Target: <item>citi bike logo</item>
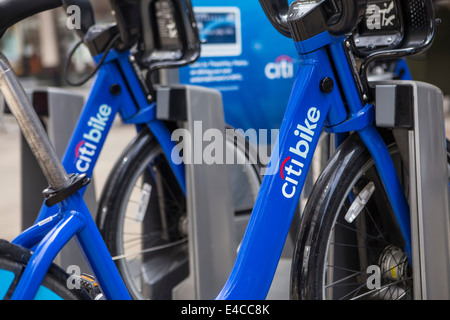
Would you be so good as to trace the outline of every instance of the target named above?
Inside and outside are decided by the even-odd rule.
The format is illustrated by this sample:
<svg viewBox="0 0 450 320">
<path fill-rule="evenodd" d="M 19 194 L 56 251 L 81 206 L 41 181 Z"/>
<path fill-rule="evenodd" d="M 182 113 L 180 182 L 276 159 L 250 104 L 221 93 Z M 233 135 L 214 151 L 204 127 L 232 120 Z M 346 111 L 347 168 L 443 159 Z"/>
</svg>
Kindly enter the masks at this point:
<svg viewBox="0 0 450 320">
<path fill-rule="evenodd" d="M 394 8 L 394 1 L 385 2 L 380 6 L 384 7 L 382 8 L 378 5 L 373 4 L 368 6 L 366 10 L 366 15 L 367 19 L 366 22 L 368 30 L 372 30 L 376 29 L 379 30 L 385 27 L 393 26 L 396 18 L 395 13 L 390 14 Z"/>
<path fill-rule="evenodd" d="M 294 65 L 293 60 L 290 56 L 282 55 L 275 59 L 275 62 L 268 63 L 265 67 L 265 74 L 267 78 L 271 80 L 282 79 L 288 79 L 293 78 L 294 74 Z"/>
<path fill-rule="evenodd" d="M 75 149 L 75 155 L 76 169 L 81 173 L 87 172 L 89 168 L 93 158 L 97 152 L 97 148 L 98 144 L 102 137 L 104 129 L 106 127 L 111 114 L 111 107 L 105 104 L 104 104 L 99 107 L 98 113 L 94 116 L 90 117 L 89 121 L 87 123 L 88 128 L 89 131 L 83 134 L 83 139 L 77 145 Z"/>
<path fill-rule="evenodd" d="M 294 136 L 299 137 L 299 139 L 295 147 L 290 147 L 288 151 L 292 154 L 286 158 L 282 163 L 280 169 L 280 175 L 282 180 L 286 181 L 282 187 L 282 193 L 285 198 L 290 199 L 295 195 L 299 181 L 301 175 L 304 167 L 303 161 L 308 157 L 310 150 L 310 144 L 313 140 L 314 135 L 316 134 L 317 124 L 320 118 L 320 111 L 313 107 L 308 110 L 306 119 L 303 124 L 298 124 L 294 132 Z"/>
</svg>

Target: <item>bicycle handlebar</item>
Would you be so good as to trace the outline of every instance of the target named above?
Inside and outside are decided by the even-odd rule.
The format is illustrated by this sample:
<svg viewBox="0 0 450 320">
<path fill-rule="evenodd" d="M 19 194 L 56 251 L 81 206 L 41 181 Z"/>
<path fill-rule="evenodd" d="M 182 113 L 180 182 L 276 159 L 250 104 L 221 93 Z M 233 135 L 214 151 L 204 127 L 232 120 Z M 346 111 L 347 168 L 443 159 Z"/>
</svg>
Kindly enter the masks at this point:
<svg viewBox="0 0 450 320">
<path fill-rule="evenodd" d="M 267 17 L 275 28 L 282 34 L 287 37 L 291 38 L 291 33 L 287 19 L 288 15 L 289 7 L 287 0 L 259 0 L 260 4 L 264 11 Z"/>
</svg>

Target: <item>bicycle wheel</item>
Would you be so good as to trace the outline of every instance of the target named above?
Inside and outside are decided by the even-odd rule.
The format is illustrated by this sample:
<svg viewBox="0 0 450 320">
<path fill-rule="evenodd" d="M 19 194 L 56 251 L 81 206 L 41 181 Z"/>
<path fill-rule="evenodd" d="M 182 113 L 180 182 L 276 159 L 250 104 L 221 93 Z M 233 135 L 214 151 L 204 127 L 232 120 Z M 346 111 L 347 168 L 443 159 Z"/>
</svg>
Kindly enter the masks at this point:
<svg viewBox="0 0 450 320">
<path fill-rule="evenodd" d="M 186 201 L 184 195 L 178 185 L 160 146 L 145 130 L 124 154 L 113 170 L 113 174 L 107 182 L 99 208 L 99 217 L 98 224 L 106 243 L 131 294 L 134 299 L 171 299 L 173 288 L 189 275 L 188 233 L 187 228 Z M 233 151 L 238 164 L 228 166 L 231 179 L 233 203 L 238 237 L 242 237 L 260 186 L 259 166 L 249 159 L 251 151 L 250 146 L 230 139 L 227 135 L 227 152 Z"/>
<path fill-rule="evenodd" d="M 291 297 L 295 299 L 384 299 L 413 299 L 413 288 L 412 271 L 404 250 L 404 242 L 382 183 L 370 154 L 358 136 L 354 134 L 339 148 L 315 186 L 304 212 L 296 244 L 292 268 Z M 407 189 L 406 169 L 403 165 L 398 147 L 390 137 L 388 147 L 399 174 L 405 189 Z M 346 216 L 353 201 L 358 196 L 364 198 L 362 209 L 353 221 Z M 379 283 L 373 284 L 369 267 L 379 268 Z M 344 150 L 351 150 L 350 154 Z"/>
<path fill-rule="evenodd" d="M 0 240 L 0 299 L 5 300 L 10 299 L 16 287 L 24 269 L 31 255 L 30 251 L 24 248 L 12 244 L 4 240 Z M 67 285 L 68 274 L 54 264 L 52 264 L 37 293 L 34 300 L 86 300 L 91 298 L 84 289 L 69 289 Z"/>
</svg>

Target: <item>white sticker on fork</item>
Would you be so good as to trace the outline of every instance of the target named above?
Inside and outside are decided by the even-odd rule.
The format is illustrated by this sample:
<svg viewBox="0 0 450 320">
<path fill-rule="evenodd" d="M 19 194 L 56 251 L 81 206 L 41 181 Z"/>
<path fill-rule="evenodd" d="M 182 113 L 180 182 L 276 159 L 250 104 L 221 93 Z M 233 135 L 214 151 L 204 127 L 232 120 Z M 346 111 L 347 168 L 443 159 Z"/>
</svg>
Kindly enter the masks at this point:
<svg viewBox="0 0 450 320">
<path fill-rule="evenodd" d="M 150 198 L 152 189 L 152 186 L 148 183 L 144 183 L 143 188 L 142 186 L 141 194 L 138 206 L 136 217 L 136 221 L 138 222 L 142 222 L 145 216 Z"/>
<path fill-rule="evenodd" d="M 51 216 L 43 220 L 38 222 L 38 226 L 41 226 L 53 220 L 53 216 Z"/>
</svg>

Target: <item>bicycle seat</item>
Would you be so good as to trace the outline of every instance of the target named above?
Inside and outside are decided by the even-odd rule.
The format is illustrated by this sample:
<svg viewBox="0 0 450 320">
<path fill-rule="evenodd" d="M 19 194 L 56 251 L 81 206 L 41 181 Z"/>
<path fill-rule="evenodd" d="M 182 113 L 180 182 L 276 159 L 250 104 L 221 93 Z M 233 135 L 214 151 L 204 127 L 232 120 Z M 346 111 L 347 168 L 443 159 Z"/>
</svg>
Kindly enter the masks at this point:
<svg viewBox="0 0 450 320">
<path fill-rule="evenodd" d="M 41 12 L 56 8 L 62 6 L 62 0 L 40 0 L 36 1 L 22 0 L 0 0 L 0 36 L 1 38 L 8 28 L 12 26 L 16 23 L 26 18 Z"/>
</svg>

